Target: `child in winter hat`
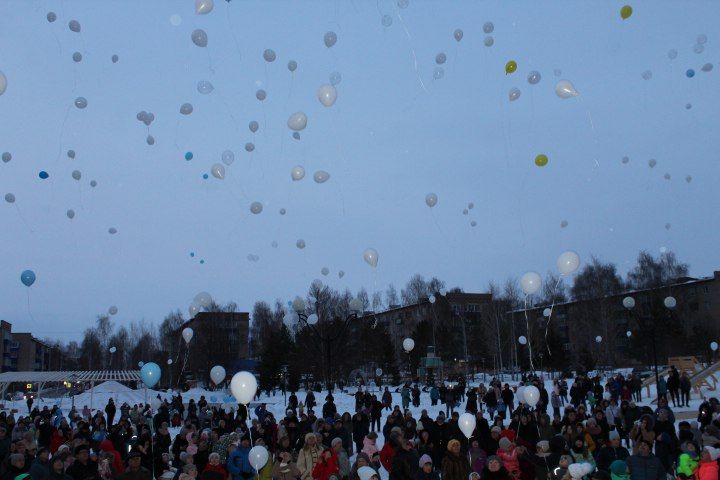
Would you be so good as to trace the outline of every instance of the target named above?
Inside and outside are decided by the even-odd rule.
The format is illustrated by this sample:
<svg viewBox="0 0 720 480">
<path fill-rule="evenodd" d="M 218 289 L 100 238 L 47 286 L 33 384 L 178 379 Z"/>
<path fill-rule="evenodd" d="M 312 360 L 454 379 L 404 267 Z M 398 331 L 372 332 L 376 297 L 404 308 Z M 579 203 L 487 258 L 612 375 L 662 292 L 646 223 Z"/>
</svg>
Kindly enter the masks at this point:
<svg viewBox="0 0 720 480">
<path fill-rule="evenodd" d="M 622 460 L 616 460 L 611 463 L 610 468 L 611 480 L 629 480 L 628 468 L 626 462 Z"/>
<path fill-rule="evenodd" d="M 693 477 L 698 467 L 698 456 L 695 445 L 690 441 L 686 441 L 681 446 L 681 455 L 679 456 L 677 469 L 678 477 L 682 479 L 688 479 Z"/>
<path fill-rule="evenodd" d="M 702 450 L 698 467 L 695 473 L 695 477 L 699 480 L 718 480 L 718 464 L 717 460 L 720 453 L 720 449 L 708 446 Z"/>
<path fill-rule="evenodd" d="M 502 437 L 499 441 L 499 448 L 495 454 L 501 459 L 502 463 L 508 472 L 510 472 L 511 476 L 518 476 L 520 471 L 518 453 L 511 440 L 506 437 Z"/>
<path fill-rule="evenodd" d="M 574 461 L 570 455 L 565 454 L 560 456 L 558 467 L 553 470 L 551 476 L 552 480 L 562 480 L 567 473 L 569 465 Z"/>
</svg>

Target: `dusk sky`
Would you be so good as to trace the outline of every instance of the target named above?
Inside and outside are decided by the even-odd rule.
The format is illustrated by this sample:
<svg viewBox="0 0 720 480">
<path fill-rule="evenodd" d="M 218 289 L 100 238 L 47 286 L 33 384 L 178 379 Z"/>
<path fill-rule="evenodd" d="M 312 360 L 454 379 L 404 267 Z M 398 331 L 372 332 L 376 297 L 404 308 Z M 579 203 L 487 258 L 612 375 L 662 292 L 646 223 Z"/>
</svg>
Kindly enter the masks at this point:
<svg viewBox="0 0 720 480">
<path fill-rule="evenodd" d="M 585 263 L 592 254 L 617 264 L 623 276 L 643 248 L 657 256 L 664 247 L 674 251 L 695 276 L 711 275 L 720 265 L 720 212 L 717 191 L 720 180 L 720 1 L 634 1 L 632 17 L 621 19 L 622 2 L 425 0 L 283 1 L 217 0 L 211 13 L 197 16 L 193 0 L 153 1 L 7 0 L 0 3 L 0 70 L 8 80 L 0 101 L 0 149 L 13 157 L 0 163 L 0 317 L 13 324 L 13 330 L 66 340 L 75 339 L 112 305 L 118 306 L 117 325 L 143 319 L 158 324 L 169 311 L 179 308 L 185 313 L 195 294 L 207 290 L 217 302 L 236 301 L 241 311 L 251 311 L 254 301 L 290 300 L 318 278 L 335 288 L 382 290 L 391 282 L 399 289 L 413 273 L 435 276 L 471 292 L 485 291 L 489 281 L 521 276 L 525 271 L 553 272 L 558 254 L 574 249 Z M 334 71 L 341 74 L 335 105 L 325 108 L 316 95 Z M 226 149 L 236 158 L 220 181 L 209 173 Z M 295 140 L 286 120 L 300 110 L 308 116 L 307 126 Z M 563 100 L 554 91 L 558 80 L 570 80 L 580 95 Z M 207 48 L 197 47 L 190 39 L 194 29 L 207 31 Z M 375 270 L 362 260 L 368 246 L 380 252 Z M 19 279 L 26 268 L 35 271 L 38 280 L 28 289 Z M 156 116 L 149 128 L 135 118 L 143 110 Z M 322 40 L 328 30 L 337 33 L 337 43 L 328 49 Z M 331 174 L 327 183 L 315 183 L 312 175 L 320 169 Z M 215 87 L 210 94 L 199 94 L 197 84 L 204 79 Z M 293 182 L 291 168 L 303 165 L 306 178 Z M 433 209 L 424 202 L 431 191 L 439 200 Z M 550 158 L 545 167 L 534 165 L 538 153 Z M 278 56 L 271 64 L 262 59 L 267 48 Z M 527 82 L 531 70 L 542 74 L 538 84 Z M 518 70 L 506 76 L 505 64 L 515 60 Z M 508 92 L 516 86 L 522 95 L 511 103 Z M 190 116 L 179 113 L 183 103 L 193 104 Z M 261 214 L 250 213 L 251 202 L 262 203 Z M 79 34 L 68 29 L 72 19 L 81 23 Z M 76 97 L 87 99 L 87 108 L 75 108 Z M 293 74 L 286 67 L 291 59 L 299 65 Z M 255 98 L 258 89 L 267 91 L 264 102 Z M 254 135 L 247 126 L 252 120 L 260 125 Z M 460 27 L 464 35 L 458 43 L 452 33 Z M 486 21 L 494 24 L 492 33 L 482 31 Z M 440 52 L 448 59 L 440 66 L 435 61 Z"/>
</svg>

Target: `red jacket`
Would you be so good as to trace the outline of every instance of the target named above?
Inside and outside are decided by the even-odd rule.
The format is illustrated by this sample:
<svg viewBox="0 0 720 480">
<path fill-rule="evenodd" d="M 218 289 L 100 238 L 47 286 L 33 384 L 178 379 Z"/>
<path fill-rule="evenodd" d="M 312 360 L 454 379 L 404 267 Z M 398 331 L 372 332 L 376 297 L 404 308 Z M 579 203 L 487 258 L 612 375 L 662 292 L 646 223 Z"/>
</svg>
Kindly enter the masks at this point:
<svg viewBox="0 0 720 480">
<path fill-rule="evenodd" d="M 313 469 L 312 474 L 314 480 L 329 480 L 331 475 L 339 476 L 339 466 L 337 454 L 331 449 L 325 449 L 321 454 L 318 462 Z M 325 458 L 327 451 L 331 454 L 330 458 Z"/>
<path fill-rule="evenodd" d="M 221 463 L 215 466 L 209 463 L 205 466 L 205 467 L 202 473 L 209 472 L 216 472 L 222 475 L 222 478 L 226 479 L 229 475 Z"/>
<path fill-rule="evenodd" d="M 114 458 L 113 459 L 112 466 L 116 475 L 124 474 L 124 467 L 120 453 L 114 449 L 113 443 L 109 440 L 105 439 L 100 444 L 100 449 L 103 451 L 112 453 Z"/>
<path fill-rule="evenodd" d="M 381 463 L 386 470 L 390 473 L 392 469 L 392 465 L 393 459 L 396 453 L 394 448 L 390 444 L 390 442 L 386 442 L 381 450 L 379 454 Z"/>
<path fill-rule="evenodd" d="M 717 461 L 705 462 L 701 461 L 695 473 L 696 478 L 699 480 L 718 480 L 718 470 L 719 470 Z"/>
</svg>

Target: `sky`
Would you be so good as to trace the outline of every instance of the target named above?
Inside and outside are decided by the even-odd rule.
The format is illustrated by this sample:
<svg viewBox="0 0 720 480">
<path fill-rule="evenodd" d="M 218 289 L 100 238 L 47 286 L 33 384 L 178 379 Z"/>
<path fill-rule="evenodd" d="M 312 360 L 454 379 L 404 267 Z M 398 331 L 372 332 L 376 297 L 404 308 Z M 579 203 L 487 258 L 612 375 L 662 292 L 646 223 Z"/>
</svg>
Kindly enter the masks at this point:
<svg viewBox="0 0 720 480">
<path fill-rule="evenodd" d="M 287 1 L 216 0 L 212 12 L 197 16 L 193 0 L 154 1 L 8 0 L 0 3 L 0 69 L 7 79 L 7 90 L 0 97 L 0 152 L 10 152 L 12 160 L 0 163 L 0 318 L 37 336 L 73 340 L 114 304 L 118 326 L 142 319 L 157 323 L 172 309 L 186 311 L 197 292 L 208 291 L 217 302 L 236 301 L 241 311 L 251 311 L 254 301 L 303 296 L 315 278 L 337 289 L 383 291 L 390 282 L 400 288 L 413 273 L 437 277 L 471 292 L 485 292 L 489 281 L 556 270 L 556 257 L 566 250 L 576 251 L 584 263 L 593 255 L 616 264 L 623 275 L 643 248 L 656 255 L 668 248 L 690 265 L 691 275 L 705 276 L 720 268 L 717 187 L 720 181 L 720 65 L 718 61 L 720 2 L 636 1 L 630 19 L 620 18 L 622 2 L 421 0 Z M 341 74 L 335 105 L 324 107 L 316 95 L 334 71 Z M 235 154 L 222 179 L 204 177 L 227 149 Z M 307 126 L 295 140 L 286 121 L 295 111 L 307 114 Z M 563 100 L 554 91 L 559 80 L 570 80 L 579 96 Z M 207 48 L 196 47 L 190 39 L 195 28 L 207 32 Z M 377 268 L 364 263 L 363 250 L 372 247 L 380 254 Z M 20 273 L 30 268 L 38 278 L 29 289 L 21 283 Z M 149 128 L 135 118 L 143 109 L 156 117 Z M 305 179 L 293 182 L 290 172 L 298 164 L 306 169 Z M 326 32 L 336 32 L 338 42 L 329 49 L 322 40 Z M 485 22 L 493 23 L 493 46 L 486 47 Z M 198 93 L 197 83 L 204 80 L 215 86 L 211 94 Z M 312 179 L 318 169 L 331 174 L 322 185 Z M 538 153 L 550 158 L 543 168 L 533 164 Z M 439 197 L 433 209 L 424 202 L 428 192 Z M 266 48 L 277 53 L 274 63 L 262 59 Z M 518 70 L 507 76 L 504 65 L 515 60 Z M 542 75 L 539 84 L 527 82 L 532 70 Z M 262 202 L 261 214 L 250 213 L 251 202 Z M 181 104 L 192 103 L 191 115 L 180 115 Z M 82 25 L 79 34 L 67 28 L 72 19 Z M 520 88 L 521 96 L 511 103 L 509 89 Z M 76 97 L 87 99 L 87 108 L 75 108 Z M 13 205 L 2 200 L 7 192 L 16 196 Z M 264 102 L 255 98 L 258 89 L 267 91 Z M 247 126 L 254 119 L 260 128 L 253 134 Z M 458 27 L 464 34 L 458 43 L 452 34 Z M 295 73 L 286 67 L 290 59 L 298 63 Z M 440 66 L 435 61 L 440 52 L 448 59 Z"/>
</svg>

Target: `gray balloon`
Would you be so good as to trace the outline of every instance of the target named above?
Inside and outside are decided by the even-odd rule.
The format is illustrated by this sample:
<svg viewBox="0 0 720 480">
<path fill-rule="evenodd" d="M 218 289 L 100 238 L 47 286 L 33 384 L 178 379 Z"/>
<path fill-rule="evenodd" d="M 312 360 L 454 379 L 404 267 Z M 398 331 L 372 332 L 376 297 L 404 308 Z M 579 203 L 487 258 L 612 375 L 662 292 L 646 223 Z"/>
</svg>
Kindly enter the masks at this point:
<svg viewBox="0 0 720 480">
<path fill-rule="evenodd" d="M 75 158 L 76 154 L 77 153 L 73 150 L 71 149 L 67 151 L 67 154 L 68 158 L 73 159 Z"/>
<path fill-rule="evenodd" d="M 75 216 L 75 211 L 71 209 L 69 209 L 66 211 L 66 215 L 69 219 L 73 219 Z"/>
<path fill-rule="evenodd" d="M 150 145 L 154 145 L 155 141 L 154 137 L 152 135 L 148 135 L 146 139 L 147 144 Z"/>
<path fill-rule="evenodd" d="M 670 50 L 669 50 L 667 55 L 669 59 L 673 59 L 677 58 L 678 54 L 677 50 L 676 49 L 672 49 Z"/>
<path fill-rule="evenodd" d="M 193 108 L 192 104 L 189 103 L 185 103 L 181 105 L 180 109 L 180 113 L 184 115 L 189 115 L 193 112 Z"/>
<path fill-rule="evenodd" d="M 3 152 L 2 157 L 1 157 L 3 162 L 6 163 L 10 162 L 12 158 L 12 154 L 9 152 Z"/>
<path fill-rule="evenodd" d="M 444 73 L 445 73 L 443 68 L 438 66 L 439 67 L 435 67 L 433 74 L 433 78 L 437 80 L 441 79 L 444 77 Z"/>
<path fill-rule="evenodd" d="M 703 44 L 707 43 L 708 37 L 707 39 L 707 35 L 703 34 L 699 34 L 701 35 L 698 35 L 697 40 L 696 39 L 697 44 Z"/>
<path fill-rule="evenodd" d="M 113 54 L 115 55 L 112 55 L 111 59 L 113 63 L 117 63 L 119 59 L 119 58 L 117 54 Z"/>
<path fill-rule="evenodd" d="M 79 22 L 76 20 L 71 20 L 68 25 L 70 30 L 73 32 L 78 33 L 81 31 L 81 27 Z"/>
<path fill-rule="evenodd" d="M 445 63 L 447 59 L 446 54 L 441 52 L 436 55 L 435 60 L 436 64 L 441 65 Z"/>
<path fill-rule="evenodd" d="M 245 144 L 245 149 L 247 152 L 251 152 L 255 150 L 255 145 L 251 142 L 249 142 Z"/>
<path fill-rule="evenodd" d="M 210 94 L 214 89 L 214 87 L 211 82 L 210 82 L 206 80 L 202 80 L 198 82 L 197 87 L 198 92 L 202 94 Z"/>
<path fill-rule="evenodd" d="M 294 139 L 298 140 L 300 139 L 300 135 L 299 132 L 293 132 L 293 134 L 292 135 Z"/>
<path fill-rule="evenodd" d="M 143 110 L 143 111 L 138 112 L 136 115 L 136 119 L 139 121 L 144 122 L 146 117 L 147 117 L 147 112 Z"/>
<path fill-rule="evenodd" d="M 518 99 L 521 95 L 521 91 L 517 88 L 515 87 L 511 89 L 510 90 L 508 96 L 510 101 L 514 101 Z"/>
<path fill-rule="evenodd" d="M 333 47 L 336 44 L 337 40 L 337 35 L 334 31 L 329 31 L 325 33 L 323 40 L 326 47 L 329 48 Z"/>
<path fill-rule="evenodd" d="M 191 35 L 191 39 L 194 44 L 199 47 L 206 47 L 208 43 L 208 39 L 207 35 L 205 31 L 201 29 L 195 29 Z"/>
<path fill-rule="evenodd" d="M 256 201 L 251 203 L 250 208 L 251 213 L 256 214 L 256 215 L 261 213 L 263 209 L 263 207 L 262 203 Z"/>
<path fill-rule="evenodd" d="M 397 6 L 402 9 L 404 9 L 408 7 L 409 5 L 409 0 L 397 0 Z"/>
<path fill-rule="evenodd" d="M 699 54 L 703 52 L 704 50 L 704 45 L 702 44 L 696 44 L 693 49 L 694 53 Z"/>
<path fill-rule="evenodd" d="M 71 175 L 73 179 L 79 181 L 81 178 L 81 172 L 78 170 L 74 170 Z"/>
<path fill-rule="evenodd" d="M 484 39 L 484 44 L 486 47 L 490 47 L 494 45 L 494 40 L 493 36 L 489 35 L 487 35 Z"/>
<path fill-rule="evenodd" d="M 263 53 L 263 57 L 266 62 L 272 62 L 276 60 L 276 53 L 271 49 L 265 49 Z"/>
<path fill-rule="evenodd" d="M 701 68 L 702 71 L 705 72 L 709 72 L 713 70 L 713 64 L 711 63 L 705 63 Z"/>
<path fill-rule="evenodd" d="M 464 34 L 463 30 L 458 28 L 453 32 L 453 36 L 456 41 L 459 42 L 461 41 L 464 36 Z"/>
<path fill-rule="evenodd" d="M 644 80 L 648 80 L 652 78 L 652 72 L 648 70 L 647 70 L 642 73 L 642 77 Z"/>
<path fill-rule="evenodd" d="M 332 72 L 329 77 L 329 78 L 331 85 L 335 86 L 342 82 L 342 76 L 340 72 Z"/>
<path fill-rule="evenodd" d="M 259 125 L 257 121 L 251 121 L 248 126 L 250 131 L 253 133 L 257 132 L 258 128 L 259 130 Z"/>
<path fill-rule="evenodd" d="M 281 208 L 279 211 L 280 215 L 284 215 L 286 214 L 286 210 L 285 208 Z"/>
<path fill-rule="evenodd" d="M 541 79 L 541 75 L 539 72 L 535 71 L 531 71 L 528 75 L 528 82 L 532 85 L 538 84 L 539 83 Z"/>
<path fill-rule="evenodd" d="M 296 247 L 299 249 L 304 249 L 306 245 L 305 241 L 302 239 L 300 239 L 296 241 Z"/>
<path fill-rule="evenodd" d="M 77 63 L 82 61 L 82 54 L 79 52 L 74 52 L 72 56 L 73 61 Z"/>
<path fill-rule="evenodd" d="M 389 27 L 392 25 L 393 21 L 392 17 L 389 15 L 383 15 L 381 19 L 381 24 L 385 27 Z"/>
<path fill-rule="evenodd" d="M 93 179 L 90 183 L 90 186 L 94 188 L 95 187 L 97 186 L 97 182 L 94 180 Z"/>
<path fill-rule="evenodd" d="M 108 233 L 112 235 L 113 235 L 117 233 L 117 229 L 113 227 L 111 227 L 108 229 Z"/>
<path fill-rule="evenodd" d="M 288 69 L 290 72 L 294 72 L 297 69 L 298 65 L 296 61 L 292 60 L 290 60 L 287 65 Z"/>
<path fill-rule="evenodd" d="M 259 101 L 263 101 L 266 99 L 267 95 L 266 91 L 262 89 L 260 89 L 256 91 L 256 97 Z"/>
<path fill-rule="evenodd" d="M 54 11 L 53 13 L 52 11 L 47 13 L 46 18 L 49 23 L 52 23 L 56 21 L 57 17 L 57 16 Z"/>
<path fill-rule="evenodd" d="M 14 203 L 16 199 L 15 198 L 14 194 L 10 193 L 7 193 L 4 198 L 7 203 Z"/>
<path fill-rule="evenodd" d="M 87 100 L 83 97 L 77 97 L 74 103 L 77 108 L 79 109 L 83 109 L 87 107 Z"/>
<path fill-rule="evenodd" d="M 494 30 L 494 25 L 493 23 L 488 21 L 484 23 L 483 28 L 484 33 L 488 34 L 493 32 Z"/>
<path fill-rule="evenodd" d="M 235 159 L 234 152 L 230 150 L 226 150 L 222 152 L 221 156 L 221 160 L 225 165 L 229 166 L 233 163 Z"/>
</svg>

